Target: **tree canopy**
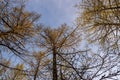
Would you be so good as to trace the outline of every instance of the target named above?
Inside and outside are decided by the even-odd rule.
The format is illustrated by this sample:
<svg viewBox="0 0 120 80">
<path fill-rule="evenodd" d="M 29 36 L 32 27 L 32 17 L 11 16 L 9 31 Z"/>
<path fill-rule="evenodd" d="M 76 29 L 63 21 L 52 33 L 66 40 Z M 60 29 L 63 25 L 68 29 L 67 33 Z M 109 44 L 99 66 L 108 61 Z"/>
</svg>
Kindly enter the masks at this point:
<svg viewBox="0 0 120 80">
<path fill-rule="evenodd" d="M 119 80 L 120 76 L 120 62 L 119 41 L 120 43 L 119 36 L 120 34 L 119 29 L 120 21 L 119 17 L 120 7 L 120 0 L 82 0 L 82 2 L 77 4 L 76 6 L 78 10 L 79 14 L 76 20 L 75 25 L 69 26 L 66 24 L 62 24 L 58 27 L 54 28 L 52 26 L 48 27 L 44 24 L 37 22 L 41 15 L 35 12 L 31 12 L 26 9 L 26 0 L 2 0 L 0 3 L 0 80 Z"/>
</svg>

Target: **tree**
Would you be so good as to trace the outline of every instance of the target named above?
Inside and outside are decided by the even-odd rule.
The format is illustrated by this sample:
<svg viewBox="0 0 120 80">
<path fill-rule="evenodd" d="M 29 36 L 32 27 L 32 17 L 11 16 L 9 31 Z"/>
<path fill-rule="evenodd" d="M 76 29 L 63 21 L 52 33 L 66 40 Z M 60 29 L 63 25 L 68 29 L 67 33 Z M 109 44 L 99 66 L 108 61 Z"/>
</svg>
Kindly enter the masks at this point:
<svg viewBox="0 0 120 80">
<path fill-rule="evenodd" d="M 53 58 L 52 63 L 52 69 L 53 73 L 52 71 L 53 77 L 52 76 L 53 80 L 58 80 L 58 75 L 57 64 L 60 58 L 63 58 L 61 53 L 63 52 L 67 52 L 71 50 L 69 49 L 72 49 L 72 47 L 78 44 L 79 44 L 80 38 L 79 39 L 80 35 L 77 35 L 77 28 L 73 29 L 74 30 L 69 29 L 69 27 L 65 24 L 63 25 L 57 29 L 45 28 L 44 27 L 40 33 L 40 40 L 38 40 L 38 44 L 41 48 L 42 46 L 45 51 L 46 49 L 46 54 L 48 55 L 52 55 L 52 60 Z"/>
<path fill-rule="evenodd" d="M 32 57 L 33 58 L 27 57 L 27 61 L 28 59 L 29 61 L 30 62 L 28 66 L 29 68 L 29 72 L 32 72 L 27 75 L 30 76 L 30 79 L 36 80 L 40 79 L 43 80 L 47 77 L 45 72 L 43 71 L 45 70 L 47 65 L 49 64 L 50 60 L 46 57 L 45 53 L 41 51 L 42 52 L 33 52 Z M 32 76 L 31 77 L 31 75 L 32 75 Z"/>
<path fill-rule="evenodd" d="M 120 27 L 119 29 L 120 23 L 120 14 L 119 16 L 120 8 L 120 0 L 83 0 L 82 4 L 79 6 L 78 7 L 78 8 L 82 7 L 82 12 L 81 12 L 82 14 L 79 18 L 78 16 L 78 20 L 77 22 L 83 25 L 81 26 L 83 27 L 88 31 L 89 37 L 93 42 L 95 41 L 99 41 L 102 46 L 104 45 L 105 46 L 107 50 L 108 49 L 116 53 L 119 53 L 119 36 L 120 36 L 119 34 L 120 30 L 119 32 Z"/>
<path fill-rule="evenodd" d="M 1 53 L 0 58 L 2 54 L 3 55 L 6 55 L 6 57 L 8 52 L 13 53 L 20 58 L 24 60 L 22 56 L 21 58 L 21 56 L 23 53 L 24 55 L 27 50 L 26 49 L 26 44 L 33 38 L 36 33 L 35 27 L 36 29 L 36 23 L 35 23 L 39 18 L 40 16 L 37 14 L 33 12 L 30 12 L 25 9 L 25 5 L 24 0 L 3 0 L 1 1 L 0 2 L 0 55 Z M 21 69 L 18 68 L 20 67 L 17 67 L 15 68 L 9 65 L 7 65 L 3 62 L 0 62 L 0 67 L 2 67 L 6 69 L 8 68 L 8 69 L 20 71 L 25 71 Z"/>
<path fill-rule="evenodd" d="M 119 63 L 120 59 L 118 55 L 113 53 L 109 53 L 108 51 L 108 53 L 104 52 L 101 50 L 97 53 L 95 53 L 91 51 L 87 51 L 82 53 L 80 52 L 81 53 L 77 54 L 76 53 L 77 57 L 74 57 L 73 63 L 73 64 L 72 64 L 77 71 L 81 77 L 77 76 L 77 75 L 74 71 L 70 71 L 68 70 L 73 68 L 72 67 L 68 65 L 63 65 L 61 66 L 66 67 L 67 71 L 67 73 L 69 74 L 65 75 L 65 80 L 115 80 L 119 79 L 120 73 Z M 76 61 L 77 63 L 78 64 L 74 64 Z M 66 74 L 66 72 L 62 73 L 65 74 Z"/>
<path fill-rule="evenodd" d="M 98 43 L 101 45 L 97 54 L 96 51 L 94 55 L 88 55 L 90 54 L 88 51 L 88 54 L 84 55 L 83 58 L 86 58 L 82 61 L 86 61 L 88 57 L 88 59 L 87 64 L 86 63 L 85 66 L 83 64 L 83 69 L 80 69 L 81 70 L 83 75 L 83 79 L 88 80 L 102 80 L 109 79 L 113 80 L 115 79 L 119 79 L 119 73 L 120 71 L 118 65 L 119 67 L 119 45 L 119 29 L 120 22 L 119 24 L 120 18 L 119 20 L 120 16 L 119 14 L 120 8 L 120 0 L 81 0 L 83 1 L 82 4 L 76 6 L 81 10 L 80 13 L 82 13 L 77 19 L 77 24 L 81 24 L 80 26 L 84 33 L 87 33 L 87 39 L 89 39 L 89 41 L 93 43 L 97 42 Z M 99 46 L 97 43 L 98 48 Z M 86 66 L 86 65 L 87 65 L 87 69 Z M 82 66 L 80 67 L 81 68 L 82 68 Z M 81 8 L 82 6 L 82 9 Z M 103 49 L 100 49 L 101 48 Z"/>
<path fill-rule="evenodd" d="M 23 1 L 22 3 L 23 0 L 19 1 L 19 0 L 18 1 L 10 0 L 4 0 L 1 2 L 0 0 L 0 45 L 3 47 L 8 49 L 17 55 L 17 54 L 21 54 L 22 51 L 24 51 L 25 45 L 25 43 L 28 39 L 29 38 L 35 34 L 34 32 L 35 28 L 34 30 L 35 25 L 34 23 L 37 19 L 38 21 L 39 15 L 36 15 L 38 14 L 32 12 L 32 13 L 25 10 L 25 6 Z"/>
</svg>

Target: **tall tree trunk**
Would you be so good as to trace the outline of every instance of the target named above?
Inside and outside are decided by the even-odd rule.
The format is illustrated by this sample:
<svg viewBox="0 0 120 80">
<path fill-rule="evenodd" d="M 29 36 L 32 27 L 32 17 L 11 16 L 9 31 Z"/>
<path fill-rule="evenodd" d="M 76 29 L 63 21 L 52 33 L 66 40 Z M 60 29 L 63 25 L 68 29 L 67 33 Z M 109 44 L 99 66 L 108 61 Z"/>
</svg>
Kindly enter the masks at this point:
<svg viewBox="0 0 120 80">
<path fill-rule="evenodd" d="M 53 52 L 53 80 L 58 80 L 57 77 L 57 68 L 56 55 L 56 49 L 54 47 Z"/>
</svg>

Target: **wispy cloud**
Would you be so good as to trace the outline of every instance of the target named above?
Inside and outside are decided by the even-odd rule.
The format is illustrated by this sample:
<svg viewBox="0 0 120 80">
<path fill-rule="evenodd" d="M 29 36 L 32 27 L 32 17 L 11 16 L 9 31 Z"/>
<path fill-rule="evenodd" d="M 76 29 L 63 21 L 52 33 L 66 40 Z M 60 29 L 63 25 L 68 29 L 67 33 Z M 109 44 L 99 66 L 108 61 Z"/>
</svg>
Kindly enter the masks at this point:
<svg viewBox="0 0 120 80">
<path fill-rule="evenodd" d="M 54 27 L 58 26 L 63 23 L 66 23 L 70 25 L 74 20 L 76 16 L 76 8 L 75 10 L 74 5 L 79 1 L 77 0 L 29 0 L 28 9 L 32 10 L 30 11 L 35 11 L 42 14 L 41 21 L 43 23 L 50 26 L 54 26 Z"/>
</svg>

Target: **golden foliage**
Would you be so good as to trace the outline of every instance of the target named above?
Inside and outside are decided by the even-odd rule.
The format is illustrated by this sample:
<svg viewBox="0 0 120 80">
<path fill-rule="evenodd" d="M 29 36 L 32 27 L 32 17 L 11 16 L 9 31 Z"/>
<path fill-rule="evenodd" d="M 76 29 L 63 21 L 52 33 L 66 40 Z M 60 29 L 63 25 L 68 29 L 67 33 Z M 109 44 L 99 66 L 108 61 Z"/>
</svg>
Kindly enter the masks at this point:
<svg viewBox="0 0 120 80">
<path fill-rule="evenodd" d="M 12 51 L 15 52 L 19 53 L 21 51 L 18 51 L 22 49 L 22 52 L 24 47 L 24 46 L 27 41 L 27 39 L 28 39 L 32 38 L 35 34 L 36 33 L 35 29 L 35 25 L 34 22 L 39 19 L 40 16 L 38 14 L 31 12 L 29 12 L 25 10 L 25 6 L 23 2 L 23 4 L 21 3 L 17 3 L 17 1 L 7 0 L 9 1 L 0 2 L 0 3 L 2 7 L 0 9 L 1 13 L 0 18 L 0 24 L 1 22 L 0 29 L 1 27 L 0 32 L 0 45 L 6 47 Z"/>
<path fill-rule="evenodd" d="M 56 49 L 67 48 L 77 45 L 76 44 L 76 43 L 79 44 L 79 42 L 81 39 L 80 40 L 80 35 L 78 35 L 77 30 L 77 28 L 72 30 L 73 29 L 69 29 L 71 28 L 65 24 L 64 25 L 60 25 L 62 26 L 57 29 L 45 28 L 44 27 L 42 32 L 41 30 L 40 36 L 41 34 L 41 39 L 40 43 L 41 41 L 40 45 L 45 47 L 46 46 L 49 48 L 47 49 L 52 49 L 54 46 Z"/>
<path fill-rule="evenodd" d="M 89 35 L 88 34 L 88 38 L 89 38 L 94 41 L 100 41 L 100 44 L 104 44 L 106 43 L 111 45 L 111 46 L 116 43 L 113 40 L 118 40 L 119 33 L 120 31 L 119 32 L 120 20 L 120 14 L 119 16 L 120 10 L 120 0 L 83 0 L 83 3 L 79 6 L 81 6 L 83 11 L 82 10 L 82 14 L 79 18 L 78 16 L 78 20 L 77 22 L 81 23 L 82 26 L 80 27 L 85 28 L 85 31 L 87 31 Z M 111 38 L 113 38 L 112 42 L 111 40 L 110 37 Z"/>
</svg>

